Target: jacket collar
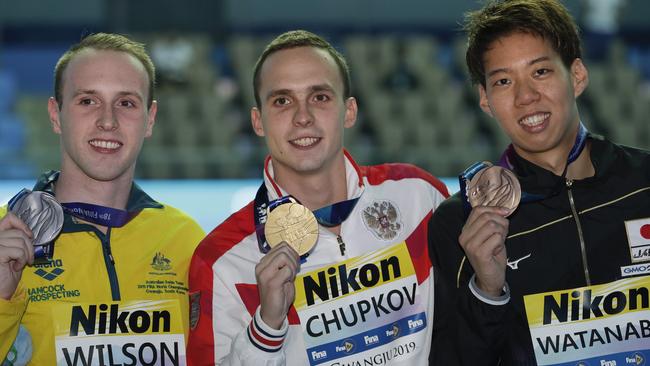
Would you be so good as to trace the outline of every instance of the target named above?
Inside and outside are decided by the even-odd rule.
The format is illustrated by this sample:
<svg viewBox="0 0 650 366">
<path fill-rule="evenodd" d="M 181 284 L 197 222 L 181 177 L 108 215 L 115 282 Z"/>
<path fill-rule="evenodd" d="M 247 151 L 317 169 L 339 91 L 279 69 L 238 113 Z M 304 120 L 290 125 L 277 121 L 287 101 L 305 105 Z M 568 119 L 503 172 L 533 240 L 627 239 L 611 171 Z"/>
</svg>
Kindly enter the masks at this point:
<svg viewBox="0 0 650 366">
<path fill-rule="evenodd" d="M 344 149 L 344 154 L 346 173 L 347 194 L 349 199 L 355 198 L 361 196 L 365 188 L 362 174 L 359 167 L 347 150 Z M 271 156 L 267 156 L 265 160 L 263 176 L 264 176 L 264 184 L 265 184 L 269 195 L 269 199 L 272 200 L 289 195 L 274 179 L 274 174 Z"/>
<path fill-rule="evenodd" d="M 566 184 L 564 178 L 525 159 L 515 153 L 512 162 L 515 172 L 524 190 L 530 193 L 548 196 L 558 193 Z M 587 138 L 590 148 L 590 157 L 595 170 L 594 177 L 585 178 L 583 181 L 590 181 L 606 175 L 609 170 L 615 167 L 616 154 L 611 143 L 609 143 L 601 136 L 588 133 Z"/>
<path fill-rule="evenodd" d="M 133 181 L 128 199 L 126 209 L 127 212 L 132 213 L 139 211 L 146 208 L 162 208 L 163 206 L 148 195 Z M 34 191 L 46 191 L 54 195 L 54 185 L 59 178 L 60 172 L 53 170 L 49 170 L 40 175 L 33 188 Z"/>
</svg>

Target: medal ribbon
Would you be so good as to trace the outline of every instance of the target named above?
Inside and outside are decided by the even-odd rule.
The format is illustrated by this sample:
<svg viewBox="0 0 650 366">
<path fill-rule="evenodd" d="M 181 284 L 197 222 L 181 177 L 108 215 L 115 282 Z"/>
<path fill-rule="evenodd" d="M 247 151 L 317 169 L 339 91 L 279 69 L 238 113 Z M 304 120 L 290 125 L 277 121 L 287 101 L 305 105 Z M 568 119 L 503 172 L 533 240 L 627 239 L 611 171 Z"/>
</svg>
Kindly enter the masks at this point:
<svg viewBox="0 0 650 366">
<path fill-rule="evenodd" d="M 65 213 L 83 220 L 96 224 L 109 227 L 123 227 L 136 213 L 131 214 L 125 210 L 117 209 L 104 206 L 78 202 L 73 202 L 71 203 L 63 203 L 61 204 Z"/>
<path fill-rule="evenodd" d="M 267 207 L 269 212 L 281 204 L 292 202 L 292 200 L 299 203 L 293 196 L 284 196 L 270 202 L 268 200 L 267 189 L 263 181 L 257 192 L 254 202 L 254 217 L 256 233 L 259 248 L 262 253 L 266 253 L 271 249 L 266 240 L 264 232 L 264 228 L 267 217 Z M 351 213 L 359 199 L 359 197 L 332 204 L 313 211 L 313 213 L 318 223 L 327 227 L 334 227 L 340 225 Z"/>
<path fill-rule="evenodd" d="M 463 201 L 463 206 L 467 217 L 472 209 L 467 196 L 466 187 L 470 180 L 481 170 L 492 165 L 485 162 L 477 162 L 468 167 L 464 172 L 459 175 L 459 182 L 461 194 Z M 562 177 L 565 177 L 568 166 L 578 158 L 586 145 L 586 140 L 588 132 L 584 124 L 580 121 L 578 132 L 573 146 L 569 153 Z M 498 165 L 509 170 L 514 171 L 514 166 L 512 163 L 515 157 L 516 153 L 512 144 L 510 143 L 499 159 Z M 528 193 L 522 190 L 520 203 L 532 202 L 541 200 L 547 197 L 546 195 L 534 194 Z"/>
<path fill-rule="evenodd" d="M 116 209 L 98 205 L 76 202 L 72 203 L 61 203 L 64 212 L 80 219 L 100 225 L 110 227 L 120 227 L 125 225 L 136 213 L 131 214 L 125 210 Z M 21 197 L 31 192 L 31 190 L 23 189 L 8 202 L 8 206 L 10 210 Z M 52 191 L 46 190 L 45 192 L 52 194 Z"/>
</svg>

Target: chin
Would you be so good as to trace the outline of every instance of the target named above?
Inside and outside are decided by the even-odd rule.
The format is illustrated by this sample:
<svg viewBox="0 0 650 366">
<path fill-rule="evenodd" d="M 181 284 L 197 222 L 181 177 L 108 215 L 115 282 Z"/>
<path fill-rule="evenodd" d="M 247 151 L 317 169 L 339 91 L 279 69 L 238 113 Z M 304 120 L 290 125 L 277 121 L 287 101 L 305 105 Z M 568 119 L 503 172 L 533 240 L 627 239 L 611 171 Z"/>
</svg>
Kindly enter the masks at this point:
<svg viewBox="0 0 650 366">
<path fill-rule="evenodd" d="M 128 170 L 119 170 L 114 168 L 112 169 L 99 169 L 85 170 L 84 173 L 90 178 L 96 181 L 107 182 L 114 181 L 126 175 Z"/>
</svg>

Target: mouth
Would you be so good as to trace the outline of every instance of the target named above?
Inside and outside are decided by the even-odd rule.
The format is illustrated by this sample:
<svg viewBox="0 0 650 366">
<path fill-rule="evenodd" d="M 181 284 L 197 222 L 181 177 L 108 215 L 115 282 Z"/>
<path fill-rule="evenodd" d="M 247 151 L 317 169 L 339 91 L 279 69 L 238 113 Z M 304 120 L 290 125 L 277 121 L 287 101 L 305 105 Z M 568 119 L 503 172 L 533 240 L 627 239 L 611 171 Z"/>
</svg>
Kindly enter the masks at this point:
<svg viewBox="0 0 650 366">
<path fill-rule="evenodd" d="M 313 146 L 320 142 L 321 138 L 313 137 L 303 137 L 292 140 L 290 140 L 289 143 L 297 147 L 302 148 L 308 148 Z"/>
<path fill-rule="evenodd" d="M 541 125 L 549 119 L 552 113 L 545 112 L 541 112 L 525 116 L 518 121 L 520 125 L 522 125 L 525 127 L 532 128 L 537 127 Z"/>
<path fill-rule="evenodd" d="M 94 139 L 87 142 L 96 150 L 103 152 L 113 152 L 119 149 L 123 145 L 121 142 L 112 140 Z"/>
</svg>

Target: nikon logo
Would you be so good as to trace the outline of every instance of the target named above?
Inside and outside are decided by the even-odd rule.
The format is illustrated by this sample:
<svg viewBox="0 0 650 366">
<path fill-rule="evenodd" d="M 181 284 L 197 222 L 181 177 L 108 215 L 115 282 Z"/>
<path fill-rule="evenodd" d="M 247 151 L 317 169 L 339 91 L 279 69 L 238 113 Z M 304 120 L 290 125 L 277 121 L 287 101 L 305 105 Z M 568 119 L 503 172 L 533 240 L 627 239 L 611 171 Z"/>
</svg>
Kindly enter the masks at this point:
<svg viewBox="0 0 650 366">
<path fill-rule="evenodd" d="M 70 336 L 77 336 L 80 325 L 86 335 L 103 334 L 132 333 L 143 333 L 150 331 L 154 333 L 170 331 L 171 317 L 169 311 L 153 311 L 149 313 L 142 310 L 131 311 L 120 311 L 118 304 L 114 304 L 110 305 L 110 311 L 108 304 L 89 305 L 86 313 L 81 305 L 73 306 L 72 310 L 70 328 Z"/>
<path fill-rule="evenodd" d="M 316 296 L 324 301 L 345 295 L 351 292 L 374 286 L 380 282 L 386 282 L 392 279 L 401 277 L 401 272 L 398 257 L 393 256 L 389 258 L 381 260 L 378 264 L 372 263 L 368 263 L 358 268 L 353 268 L 348 270 L 346 264 L 342 264 L 337 267 L 331 267 L 316 274 L 304 277 L 303 282 L 306 295 L 307 305 L 314 305 Z"/>
<path fill-rule="evenodd" d="M 632 310 L 650 308 L 650 298 L 648 288 L 644 287 L 627 289 L 627 292 L 619 291 L 614 291 L 604 295 L 592 296 L 592 290 L 590 289 L 580 291 L 578 290 L 561 294 L 559 304 L 553 295 L 548 295 L 544 296 L 544 302 L 543 325 L 550 324 L 554 316 L 560 322 L 575 321 L 601 317 L 608 315 L 615 315 L 620 313 L 627 309 Z"/>
</svg>

